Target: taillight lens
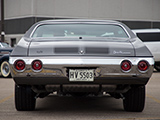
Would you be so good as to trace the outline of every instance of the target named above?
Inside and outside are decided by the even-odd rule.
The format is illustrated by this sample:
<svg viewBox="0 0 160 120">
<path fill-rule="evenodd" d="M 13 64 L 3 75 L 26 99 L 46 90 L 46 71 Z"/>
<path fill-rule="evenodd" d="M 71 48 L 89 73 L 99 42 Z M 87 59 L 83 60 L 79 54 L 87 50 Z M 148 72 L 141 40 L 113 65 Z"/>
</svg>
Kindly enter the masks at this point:
<svg viewBox="0 0 160 120">
<path fill-rule="evenodd" d="M 42 62 L 39 60 L 35 60 L 32 62 L 32 66 L 33 70 L 34 70 L 38 71 L 42 69 Z"/>
<path fill-rule="evenodd" d="M 25 62 L 22 60 L 19 60 L 15 61 L 14 65 L 16 70 L 21 71 L 25 69 Z"/>
<path fill-rule="evenodd" d="M 131 70 L 132 65 L 130 61 L 128 60 L 124 60 L 123 62 L 122 60 L 121 67 L 121 68 L 123 71 L 127 71 Z"/>
<path fill-rule="evenodd" d="M 146 71 L 147 70 L 149 66 L 148 62 L 143 60 L 144 61 L 140 61 L 138 64 L 138 69 L 141 71 Z"/>
</svg>

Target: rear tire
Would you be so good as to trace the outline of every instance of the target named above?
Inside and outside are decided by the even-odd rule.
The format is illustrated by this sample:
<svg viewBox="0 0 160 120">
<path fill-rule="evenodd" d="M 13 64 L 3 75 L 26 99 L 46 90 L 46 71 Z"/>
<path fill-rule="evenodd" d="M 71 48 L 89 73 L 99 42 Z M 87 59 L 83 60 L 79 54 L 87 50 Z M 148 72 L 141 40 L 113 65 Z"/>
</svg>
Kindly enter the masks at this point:
<svg viewBox="0 0 160 120">
<path fill-rule="evenodd" d="M 36 95 L 33 91 L 30 86 L 21 86 L 15 85 L 15 106 L 18 111 L 30 111 L 35 109 L 35 105 L 36 101 L 35 96 Z"/>
<path fill-rule="evenodd" d="M 160 62 L 156 62 L 154 66 L 155 69 L 160 72 Z"/>
<path fill-rule="evenodd" d="M 3 61 L 1 65 L 1 73 L 3 77 L 8 78 L 6 77 L 11 77 L 9 65 L 8 61 Z"/>
<path fill-rule="evenodd" d="M 124 94 L 124 98 L 125 97 L 123 101 L 124 110 L 132 112 L 142 112 L 144 108 L 145 104 L 145 86 L 140 86 L 138 87 L 132 87 L 128 92 Z"/>
</svg>

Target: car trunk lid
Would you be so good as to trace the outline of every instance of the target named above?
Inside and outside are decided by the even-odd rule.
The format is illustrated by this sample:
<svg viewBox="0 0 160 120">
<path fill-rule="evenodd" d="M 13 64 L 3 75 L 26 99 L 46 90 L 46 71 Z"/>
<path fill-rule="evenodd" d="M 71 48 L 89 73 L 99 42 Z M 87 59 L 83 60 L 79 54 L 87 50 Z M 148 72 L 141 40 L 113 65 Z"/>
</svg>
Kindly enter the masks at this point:
<svg viewBox="0 0 160 120">
<path fill-rule="evenodd" d="M 55 39 L 50 40 L 46 39 L 38 40 L 32 40 L 31 44 L 30 45 L 28 55 L 31 56 L 44 56 L 61 55 L 69 56 L 67 55 L 76 56 L 116 56 L 133 56 L 135 55 L 133 46 L 132 45 L 127 39 L 117 39 L 113 38 L 107 39 L 95 39 L 91 38 L 93 39 L 82 38 L 84 39 L 75 38 L 70 39 L 64 38 L 66 39 Z"/>
</svg>

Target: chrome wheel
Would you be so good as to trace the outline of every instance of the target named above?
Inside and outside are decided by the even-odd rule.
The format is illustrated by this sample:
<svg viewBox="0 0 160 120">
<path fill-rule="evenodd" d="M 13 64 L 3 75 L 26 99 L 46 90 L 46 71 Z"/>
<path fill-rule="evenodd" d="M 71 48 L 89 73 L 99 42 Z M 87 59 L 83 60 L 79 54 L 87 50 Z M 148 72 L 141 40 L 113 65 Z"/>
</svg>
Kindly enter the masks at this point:
<svg viewBox="0 0 160 120">
<path fill-rule="evenodd" d="M 3 77 L 9 77 L 10 76 L 10 72 L 9 63 L 7 61 L 3 61 L 1 65 L 1 73 Z"/>
</svg>

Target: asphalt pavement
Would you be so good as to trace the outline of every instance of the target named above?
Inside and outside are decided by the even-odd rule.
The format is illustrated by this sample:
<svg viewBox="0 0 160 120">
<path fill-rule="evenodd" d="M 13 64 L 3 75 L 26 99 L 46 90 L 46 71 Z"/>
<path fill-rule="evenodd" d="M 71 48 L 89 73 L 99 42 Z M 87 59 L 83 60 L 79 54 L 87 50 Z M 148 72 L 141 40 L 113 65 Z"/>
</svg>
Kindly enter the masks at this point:
<svg viewBox="0 0 160 120">
<path fill-rule="evenodd" d="M 16 111 L 14 104 L 14 82 L 12 78 L 4 78 L 0 77 L 0 120 L 160 120 L 160 72 L 155 71 L 152 76 L 146 88 L 146 102 L 144 111 L 140 113 L 138 112 L 127 112 L 123 110 L 123 106 L 122 101 L 121 99 L 115 99 L 111 97 L 108 96 L 99 98 L 84 98 L 64 97 L 58 97 L 51 95 L 42 99 L 38 98 L 37 101 L 36 106 L 36 110 L 34 111 Z"/>
</svg>

